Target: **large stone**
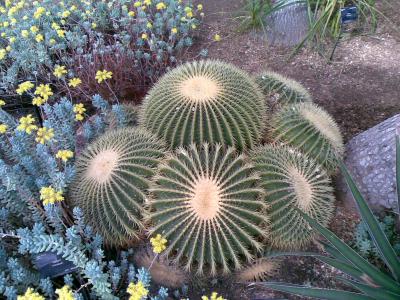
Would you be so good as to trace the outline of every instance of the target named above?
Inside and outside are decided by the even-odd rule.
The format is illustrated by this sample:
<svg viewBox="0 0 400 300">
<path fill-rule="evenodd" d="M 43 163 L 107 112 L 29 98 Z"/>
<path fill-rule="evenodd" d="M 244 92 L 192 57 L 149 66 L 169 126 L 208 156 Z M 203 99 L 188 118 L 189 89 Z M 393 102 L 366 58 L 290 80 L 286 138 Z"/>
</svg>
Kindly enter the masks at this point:
<svg viewBox="0 0 400 300">
<path fill-rule="evenodd" d="M 396 154 L 395 137 L 400 128 L 400 114 L 395 116 L 358 135 L 349 141 L 346 146 L 346 156 L 345 163 L 356 182 L 363 195 L 373 209 L 377 210 L 389 209 L 397 211 L 398 205 L 396 186 Z M 338 183 L 339 197 L 348 205 L 354 207 L 354 200 L 342 176 L 339 176 Z"/>
</svg>

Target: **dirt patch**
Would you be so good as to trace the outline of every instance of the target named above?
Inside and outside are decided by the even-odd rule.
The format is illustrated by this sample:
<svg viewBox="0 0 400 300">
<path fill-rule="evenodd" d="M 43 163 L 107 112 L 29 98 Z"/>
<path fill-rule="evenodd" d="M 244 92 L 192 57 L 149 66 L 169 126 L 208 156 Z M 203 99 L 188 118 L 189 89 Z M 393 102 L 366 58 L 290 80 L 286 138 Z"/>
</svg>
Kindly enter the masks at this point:
<svg viewBox="0 0 400 300">
<path fill-rule="evenodd" d="M 252 74 L 256 74 L 266 69 L 275 71 L 299 81 L 309 90 L 315 101 L 333 115 L 341 128 L 346 141 L 361 132 L 400 112 L 400 36 L 389 21 L 381 21 L 377 32 L 373 35 L 355 37 L 340 42 L 331 63 L 315 52 L 308 49 L 302 49 L 299 54 L 292 59 L 288 60 L 290 49 L 269 46 L 262 33 L 254 32 L 237 33 L 238 21 L 235 14 L 241 6 L 241 0 L 207 0 L 204 4 L 206 17 L 195 47 L 192 53 L 197 53 L 204 48 L 208 49 L 208 57 L 230 62 Z M 339 272 L 311 258 L 292 257 L 285 260 L 279 273 L 271 280 L 333 288 L 347 288 L 333 279 Z M 217 291 L 228 299 L 304 299 L 304 297 L 295 297 L 274 292 L 258 286 L 241 285 L 227 280 L 221 279 L 208 282 L 194 288 L 190 298 L 197 299 L 202 295 L 211 294 L 211 291 Z M 345 209 L 343 203 L 337 203 L 337 211 L 330 228 L 344 240 L 351 241 L 354 227 L 358 221 L 357 214 Z M 398 16 L 400 9 L 400 1 L 390 1 L 391 7 L 384 8 L 389 17 L 400 25 Z M 223 39 L 219 42 L 214 42 L 212 37 L 218 33 Z"/>
</svg>

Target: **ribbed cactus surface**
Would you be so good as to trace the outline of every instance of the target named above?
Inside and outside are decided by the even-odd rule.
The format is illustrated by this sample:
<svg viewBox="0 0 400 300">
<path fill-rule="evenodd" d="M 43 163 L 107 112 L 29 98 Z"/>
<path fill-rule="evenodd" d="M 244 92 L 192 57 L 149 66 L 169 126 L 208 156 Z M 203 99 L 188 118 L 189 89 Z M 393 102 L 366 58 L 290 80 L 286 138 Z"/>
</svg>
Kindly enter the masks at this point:
<svg viewBox="0 0 400 300">
<path fill-rule="evenodd" d="M 233 148 L 226 149 L 219 145 L 211 146 L 206 143 L 201 146 L 191 145 L 188 149 L 180 148 L 161 165 L 152 191 L 153 196 L 151 202 L 153 210 L 151 216 L 154 226 L 152 233 L 162 234 L 168 241 L 167 254 L 175 254 L 175 259 L 183 264 L 187 270 L 193 269 L 199 274 L 207 273 L 216 274 L 220 267 L 225 274 L 229 272 L 234 268 L 239 269 L 244 261 L 252 260 L 254 254 L 263 249 L 259 239 L 267 235 L 267 218 L 264 212 L 265 205 L 261 198 L 262 192 L 257 186 L 258 176 L 254 173 L 252 165 L 248 163 L 243 155 L 237 156 Z"/>
<path fill-rule="evenodd" d="M 270 219 L 270 234 L 269 238 L 272 246 L 284 249 L 299 249 L 306 245 L 314 237 L 314 233 L 310 231 L 310 227 L 297 210 L 298 209 L 303 211 L 324 226 L 328 225 L 331 218 L 334 206 L 334 201 L 333 190 L 330 183 L 330 179 L 325 170 L 313 159 L 309 158 L 298 151 L 288 147 L 266 145 L 255 150 L 252 154 L 254 166 L 261 176 L 260 183 L 265 193 L 265 200 L 268 207 L 268 215 Z"/>
<path fill-rule="evenodd" d="M 262 137 L 265 112 L 265 107 L 261 91 L 249 75 L 230 64 L 217 61 L 200 61 L 185 64 L 171 71 L 161 78 L 151 90 L 145 99 L 143 106 L 142 124 L 149 130 L 160 137 L 165 139 L 172 148 L 193 143 L 207 142 L 235 146 L 239 150 L 254 147 Z"/>
<path fill-rule="evenodd" d="M 106 243 L 117 246 L 131 244 L 139 239 L 140 235 L 144 228 L 143 219 L 144 205 L 147 198 L 148 189 L 150 184 L 149 180 L 163 155 L 165 150 L 162 142 L 146 131 L 135 128 L 126 128 L 108 132 L 92 143 L 87 148 L 78 158 L 76 164 L 76 177 L 70 188 L 70 195 L 73 205 L 78 206 L 83 210 L 86 222 L 92 225 L 103 237 Z"/>
<path fill-rule="evenodd" d="M 333 173 L 337 170 L 338 163 L 337 159 L 342 158 L 344 151 L 344 146 L 342 136 L 338 126 L 332 117 L 323 109 L 312 103 L 299 103 L 299 104 L 287 106 L 275 113 L 270 123 L 271 124 L 270 137 L 273 142 L 285 144 L 297 149 L 309 156 L 316 159 L 319 163 L 323 165 L 329 173 Z"/>
</svg>

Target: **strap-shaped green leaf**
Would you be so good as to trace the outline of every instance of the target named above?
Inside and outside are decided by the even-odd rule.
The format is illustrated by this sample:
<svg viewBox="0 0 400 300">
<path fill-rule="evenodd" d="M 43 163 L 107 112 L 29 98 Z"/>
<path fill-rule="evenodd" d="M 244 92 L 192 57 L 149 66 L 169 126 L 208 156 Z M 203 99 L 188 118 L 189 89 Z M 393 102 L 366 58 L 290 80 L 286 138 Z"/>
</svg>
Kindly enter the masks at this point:
<svg viewBox="0 0 400 300">
<path fill-rule="evenodd" d="M 344 291 L 327 289 L 313 288 L 297 285 L 277 283 L 278 282 L 264 282 L 259 284 L 271 289 L 303 296 L 319 298 L 319 299 L 336 300 L 340 299 L 341 300 L 373 300 L 375 299 L 365 295 L 346 291 Z"/>
<path fill-rule="evenodd" d="M 337 279 L 339 279 L 349 285 L 352 286 L 361 292 L 367 295 L 372 297 L 377 300 L 399 300 L 400 298 L 400 294 L 395 294 L 388 291 L 382 288 L 375 287 L 357 282 L 355 281 L 346 279 L 346 278 L 341 277 Z"/>
<path fill-rule="evenodd" d="M 310 226 L 317 230 L 321 234 L 345 257 L 353 263 L 359 270 L 363 272 L 368 276 L 371 281 L 380 286 L 385 287 L 390 290 L 394 292 L 400 292 L 400 284 L 393 279 L 389 276 L 381 272 L 379 269 L 372 265 L 362 257 L 350 247 L 342 241 L 332 232 L 322 226 L 311 218 L 306 214 L 300 210 L 298 210 L 301 215 L 309 222 Z"/>
<path fill-rule="evenodd" d="M 365 200 L 361 194 L 353 179 L 349 173 L 347 169 L 341 161 L 339 165 L 348 185 L 357 204 L 362 218 L 366 225 L 369 233 L 381 255 L 382 258 L 396 279 L 400 281 L 400 261 L 382 229 Z"/>
<path fill-rule="evenodd" d="M 320 241 L 320 242 L 324 248 L 325 251 L 332 256 L 338 260 L 343 261 L 341 262 L 352 264 L 352 262 L 350 261 L 344 256 L 334 247 L 330 244 L 323 241 Z"/>
<path fill-rule="evenodd" d="M 355 278 L 356 279 L 363 280 L 362 276 L 363 276 L 364 273 L 359 270 L 351 265 L 350 265 L 339 260 L 330 258 L 325 256 L 316 256 L 314 257 L 325 263 L 349 275 Z"/>
</svg>

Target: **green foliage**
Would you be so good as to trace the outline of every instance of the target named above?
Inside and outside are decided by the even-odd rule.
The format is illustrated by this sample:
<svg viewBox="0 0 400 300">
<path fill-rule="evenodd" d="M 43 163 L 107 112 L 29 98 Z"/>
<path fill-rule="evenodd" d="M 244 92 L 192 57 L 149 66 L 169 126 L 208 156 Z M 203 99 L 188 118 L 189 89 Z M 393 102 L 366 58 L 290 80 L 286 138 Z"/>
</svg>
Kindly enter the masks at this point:
<svg viewBox="0 0 400 300">
<path fill-rule="evenodd" d="M 188 149 L 180 148 L 160 165 L 153 187 L 151 203 L 153 210 L 150 216 L 154 224 L 151 232 L 163 234 L 168 241 L 167 254 L 175 254 L 175 260 L 182 262 L 187 270 L 195 269 L 197 274 L 201 274 L 207 271 L 214 275 L 218 272 L 218 268 L 222 267 L 224 273 L 230 272 L 233 268 L 240 269 L 243 260 L 250 261 L 256 253 L 263 249 L 259 238 L 267 235 L 267 216 L 264 211 L 265 205 L 260 197 L 263 193 L 257 186 L 258 175 L 254 173 L 254 169 L 243 155 L 237 156 L 233 148 L 226 149 L 220 145 L 212 145 L 204 144 L 200 146 L 191 145 Z"/>
<path fill-rule="evenodd" d="M 334 173 L 337 169 L 337 159 L 342 157 L 344 152 L 344 147 L 341 133 L 338 126 L 332 117 L 323 109 L 312 103 L 301 103 L 284 107 L 272 116 L 271 124 L 270 137 L 273 142 L 283 143 L 299 150 L 308 156 L 315 159 L 330 173 Z"/>
<path fill-rule="evenodd" d="M 332 299 L 369 300 L 373 299 L 380 300 L 395 300 L 400 298 L 400 260 L 385 234 L 346 168 L 343 164 L 340 164 L 341 170 L 356 202 L 361 215 L 362 219 L 375 246 L 378 250 L 380 258 L 383 260 L 389 272 L 383 272 L 369 262 L 334 234 L 305 213 L 301 213 L 311 227 L 324 237 L 329 242 L 323 242 L 324 249 L 329 256 L 324 256 L 317 254 L 310 254 L 325 263 L 343 272 L 344 275 L 339 276 L 340 280 L 353 288 L 357 292 L 349 292 L 345 291 L 313 288 L 302 286 L 270 282 L 262 284 L 265 286 L 277 290 L 304 296 L 313 297 L 320 299 Z"/>
<path fill-rule="evenodd" d="M 253 147 L 260 141 L 265 114 L 265 110 L 261 92 L 251 78 L 244 72 L 229 64 L 217 61 L 199 61 L 185 64 L 169 72 L 157 82 L 144 100 L 142 120 L 143 125 L 149 130 L 160 137 L 165 139 L 172 148 L 193 143 L 207 142 L 235 146 L 240 150 Z"/>
<path fill-rule="evenodd" d="M 285 77 L 275 72 L 268 71 L 262 73 L 256 77 L 256 81 L 258 85 L 262 90 L 264 94 L 267 98 L 275 98 L 273 99 L 268 99 L 268 101 L 278 105 L 278 106 L 282 106 L 290 104 L 294 104 L 302 102 L 312 102 L 312 98 L 308 91 L 298 82 L 294 80 Z"/>
<path fill-rule="evenodd" d="M 134 128 L 125 128 L 108 132 L 92 143 L 86 149 L 79 157 L 76 163 L 76 177 L 70 188 L 70 195 L 72 203 L 82 209 L 87 220 L 104 237 L 106 243 L 119 246 L 133 243 L 137 241 L 144 230 L 143 217 L 145 199 L 150 184 L 149 180 L 162 155 L 165 148 L 161 142 L 150 134 L 140 129 Z"/>
<path fill-rule="evenodd" d="M 81 77 L 87 89 L 96 86 L 94 74 L 97 70 L 117 64 L 119 68 L 113 69 L 114 73 L 118 73 L 118 81 L 114 83 L 121 89 L 115 90 L 121 98 L 127 88 L 119 84 L 133 79 L 132 85 L 143 92 L 143 85 L 147 85 L 164 72 L 168 67 L 176 64 L 183 49 L 193 45 L 192 37 L 195 27 L 199 25 L 200 12 L 193 7 L 190 1 L 181 4 L 175 0 L 164 0 L 165 8 L 158 10 L 156 6 L 159 1 L 155 0 L 135 7 L 134 1 L 121 0 L 109 1 L 66 0 L 62 2 L 46 0 L 32 1 L 21 0 L 0 5 L 0 70 L 2 74 L 0 78 L 0 88 L 8 95 L 14 95 L 15 86 L 22 81 L 49 81 L 49 73 L 53 72 L 55 65 L 65 65 L 69 71 L 68 77 Z M 88 68 L 93 66 L 97 68 L 93 73 Z M 133 66 L 129 72 L 126 65 Z M 36 12 L 44 9 L 42 15 Z"/>
<path fill-rule="evenodd" d="M 287 147 L 267 145 L 255 150 L 251 155 L 256 170 L 261 175 L 260 184 L 265 192 L 265 200 L 268 207 L 267 213 L 270 219 L 270 234 L 269 239 L 272 247 L 276 247 L 282 249 L 299 249 L 305 246 L 315 237 L 315 233 L 310 229 L 308 224 L 299 212 L 300 210 L 308 214 L 325 226 L 328 224 L 332 216 L 334 205 L 334 200 L 333 191 L 329 177 L 319 164 L 297 151 Z"/>
<path fill-rule="evenodd" d="M 363 257 L 367 259 L 375 265 L 383 267 L 383 263 L 380 258 L 380 254 L 368 232 L 368 228 L 365 223 L 361 221 L 357 226 L 355 231 L 354 238 L 354 244 L 355 248 Z M 379 225 L 387 237 L 389 242 L 393 247 L 398 256 L 400 256 L 400 234 L 396 230 L 396 222 L 395 217 L 390 215 L 386 215 L 380 222 L 379 220 Z"/>
</svg>

